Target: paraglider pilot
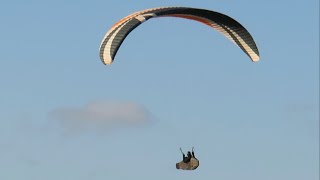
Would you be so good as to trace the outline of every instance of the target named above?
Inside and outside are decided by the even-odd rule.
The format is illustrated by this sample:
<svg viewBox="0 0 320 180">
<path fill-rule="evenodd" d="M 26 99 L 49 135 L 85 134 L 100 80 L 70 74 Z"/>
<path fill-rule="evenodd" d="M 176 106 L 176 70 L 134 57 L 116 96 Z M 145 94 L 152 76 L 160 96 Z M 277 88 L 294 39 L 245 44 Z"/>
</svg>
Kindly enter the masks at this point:
<svg viewBox="0 0 320 180">
<path fill-rule="evenodd" d="M 188 150 L 187 157 L 185 155 L 182 151 L 181 147 L 180 150 L 183 156 L 183 162 L 186 163 L 190 162 L 190 161 L 192 157 L 190 150 L 189 152 Z M 193 154 L 194 154 L 194 153 L 192 150 Z"/>
<path fill-rule="evenodd" d="M 183 160 L 180 162 L 176 164 L 176 168 L 178 169 L 187 170 L 192 170 L 196 169 L 199 165 L 199 161 L 196 157 L 195 159 L 194 151 L 194 148 L 192 148 L 192 154 L 189 150 L 186 157 L 184 153 L 183 154 L 181 147 L 180 150 L 183 156 Z"/>
</svg>

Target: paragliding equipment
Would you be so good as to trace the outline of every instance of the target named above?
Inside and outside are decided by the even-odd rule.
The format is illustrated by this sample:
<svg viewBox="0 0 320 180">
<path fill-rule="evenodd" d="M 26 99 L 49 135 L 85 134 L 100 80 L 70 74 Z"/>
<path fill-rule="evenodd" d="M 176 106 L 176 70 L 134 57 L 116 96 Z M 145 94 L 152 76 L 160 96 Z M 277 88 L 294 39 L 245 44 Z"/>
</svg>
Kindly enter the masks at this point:
<svg viewBox="0 0 320 180">
<path fill-rule="evenodd" d="M 117 53 L 121 45 L 130 32 L 147 20 L 157 17 L 177 17 L 197 21 L 206 25 L 207 25 L 221 33 L 239 47 L 241 48 L 244 53 L 248 55 L 253 62 L 259 61 L 260 56 L 259 51 L 254 40 L 248 31 L 238 22 L 232 18 L 224 14 L 210 10 L 186 7 L 159 7 L 139 11 L 129 15 L 114 24 L 107 32 L 103 38 L 99 50 L 100 58 L 104 65 L 112 64 Z M 199 160 L 195 157 L 193 147 L 192 149 L 192 153 L 188 152 L 187 158 L 180 147 L 180 150 L 183 156 L 183 160 L 175 165 L 177 169 L 186 170 L 193 170 L 198 168 L 199 164 Z"/>
<path fill-rule="evenodd" d="M 189 150 L 187 154 L 187 158 L 180 147 L 180 150 L 183 156 L 183 160 L 177 163 L 176 162 L 176 167 L 177 169 L 186 170 L 194 170 L 198 168 L 199 164 L 199 160 L 195 157 L 194 152 L 194 148 L 192 148 L 192 154 Z"/>
<path fill-rule="evenodd" d="M 113 25 L 105 35 L 100 45 L 100 58 L 104 64 L 110 64 L 113 62 L 118 50 L 123 42 L 130 32 L 144 22 L 150 19 L 157 17 L 175 17 L 198 21 L 207 25 L 218 31 L 242 49 L 242 51 L 246 53 L 253 62 L 259 61 L 259 53 L 258 49 L 254 40 L 250 34 L 240 23 L 228 16 L 217 12 L 205 9 L 201 9 L 186 7 L 159 7 L 144 10 L 131 14 L 122 19 Z"/>
</svg>

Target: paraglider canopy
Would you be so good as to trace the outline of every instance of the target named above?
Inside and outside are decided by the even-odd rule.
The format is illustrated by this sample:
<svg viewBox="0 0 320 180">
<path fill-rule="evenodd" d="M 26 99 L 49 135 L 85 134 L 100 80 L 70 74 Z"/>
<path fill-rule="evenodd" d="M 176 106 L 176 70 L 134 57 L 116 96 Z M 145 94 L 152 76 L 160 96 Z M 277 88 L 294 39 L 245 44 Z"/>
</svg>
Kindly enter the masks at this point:
<svg viewBox="0 0 320 180">
<path fill-rule="evenodd" d="M 100 58 L 104 64 L 111 64 L 114 60 L 116 54 L 122 43 L 129 33 L 133 30 L 138 26 L 149 19 L 157 17 L 175 17 L 198 21 L 207 25 L 220 32 L 229 39 L 242 49 L 249 57 L 253 62 L 259 61 L 259 52 L 255 42 L 252 37 L 246 29 L 239 23 L 235 20 L 228 16 L 220 13 L 205 9 L 201 9 L 186 7 L 161 7 L 157 8 L 153 8 L 140 11 L 129 15 L 119 21 L 112 26 L 110 30 L 106 33 L 100 45 Z"/>
</svg>

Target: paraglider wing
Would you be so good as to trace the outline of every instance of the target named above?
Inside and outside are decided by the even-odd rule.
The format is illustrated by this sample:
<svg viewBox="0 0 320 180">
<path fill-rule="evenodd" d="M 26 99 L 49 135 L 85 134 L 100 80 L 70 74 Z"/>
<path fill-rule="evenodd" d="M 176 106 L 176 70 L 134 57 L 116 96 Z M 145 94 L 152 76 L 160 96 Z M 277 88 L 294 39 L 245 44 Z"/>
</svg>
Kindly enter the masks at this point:
<svg viewBox="0 0 320 180">
<path fill-rule="evenodd" d="M 112 63 L 117 52 L 122 43 L 129 33 L 138 26 L 147 20 L 151 18 L 158 17 L 175 17 L 184 18 L 197 21 L 205 24 L 215 29 L 220 32 L 242 49 L 250 58 L 254 62 L 259 60 L 259 52 L 255 42 L 252 37 L 246 29 L 239 23 L 233 19 L 223 14 L 216 12 L 204 9 L 191 8 L 187 7 L 161 7 L 159 8 L 154 8 L 140 11 L 132 14 L 124 18 L 119 21 L 107 32 L 102 41 L 100 47 L 100 58 L 104 64 L 110 64 Z"/>
</svg>

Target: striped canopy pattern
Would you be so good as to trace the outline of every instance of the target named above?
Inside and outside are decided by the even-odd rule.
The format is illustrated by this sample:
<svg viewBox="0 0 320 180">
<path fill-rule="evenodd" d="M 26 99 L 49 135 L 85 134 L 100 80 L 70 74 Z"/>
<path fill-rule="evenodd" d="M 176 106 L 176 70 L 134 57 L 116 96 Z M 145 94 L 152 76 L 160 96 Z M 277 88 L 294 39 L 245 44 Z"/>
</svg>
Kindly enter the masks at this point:
<svg viewBox="0 0 320 180">
<path fill-rule="evenodd" d="M 258 49 L 254 40 L 248 31 L 239 23 L 235 20 L 230 17 L 220 13 L 209 10 L 186 7 L 160 7 L 140 11 L 127 16 L 119 21 L 113 25 L 105 35 L 100 45 L 100 58 L 104 64 L 111 64 L 114 60 L 116 54 L 124 40 L 131 31 L 144 22 L 149 19 L 157 17 L 176 17 L 188 19 L 197 21 L 205 24 L 215 29 L 220 32 L 229 39 L 242 49 L 244 53 L 246 53 L 253 62 L 259 61 L 259 53 Z"/>
</svg>

